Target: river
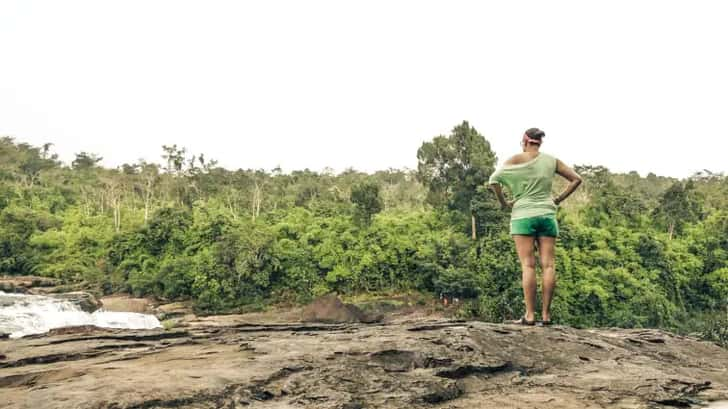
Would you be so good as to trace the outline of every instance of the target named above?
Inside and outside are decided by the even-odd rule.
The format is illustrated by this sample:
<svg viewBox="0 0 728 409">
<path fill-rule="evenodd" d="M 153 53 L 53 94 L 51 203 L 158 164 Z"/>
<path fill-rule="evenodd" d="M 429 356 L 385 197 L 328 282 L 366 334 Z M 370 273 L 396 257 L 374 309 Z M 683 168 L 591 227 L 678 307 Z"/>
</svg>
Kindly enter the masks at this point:
<svg viewBox="0 0 728 409">
<path fill-rule="evenodd" d="M 71 326 L 90 325 L 108 328 L 143 329 L 161 328 L 160 323 L 156 317 L 152 315 L 127 312 L 113 312 L 101 310 L 90 313 L 83 311 L 76 305 L 68 301 L 46 296 L 5 293 L 0 290 L 0 333 L 10 334 L 11 339 L 27 335 L 44 333 L 52 329 Z"/>
</svg>

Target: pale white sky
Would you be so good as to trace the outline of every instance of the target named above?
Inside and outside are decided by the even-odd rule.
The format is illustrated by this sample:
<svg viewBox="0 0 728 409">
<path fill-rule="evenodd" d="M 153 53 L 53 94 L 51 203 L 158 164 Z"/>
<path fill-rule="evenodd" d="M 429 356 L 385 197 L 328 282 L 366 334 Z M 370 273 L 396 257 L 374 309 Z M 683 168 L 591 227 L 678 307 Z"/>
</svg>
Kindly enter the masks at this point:
<svg viewBox="0 0 728 409">
<path fill-rule="evenodd" d="M 335 169 L 353 168 L 370 171 L 392 167 L 416 167 L 416 152 L 421 143 L 467 119 L 490 141 L 501 160 L 519 149 L 520 135 L 532 125 L 546 130 L 545 150 L 572 164 L 601 164 L 615 170 L 683 177 L 701 169 L 728 172 L 728 51 L 728 2 L 716 1 L 400 1 L 273 1 L 184 1 L 178 0 L 0 1 L 0 134 L 37 145 L 51 141 L 65 162 L 82 150 L 100 154 L 108 167 L 138 159 L 159 160 L 161 145 L 174 143 L 216 159 L 228 168 Z"/>
</svg>

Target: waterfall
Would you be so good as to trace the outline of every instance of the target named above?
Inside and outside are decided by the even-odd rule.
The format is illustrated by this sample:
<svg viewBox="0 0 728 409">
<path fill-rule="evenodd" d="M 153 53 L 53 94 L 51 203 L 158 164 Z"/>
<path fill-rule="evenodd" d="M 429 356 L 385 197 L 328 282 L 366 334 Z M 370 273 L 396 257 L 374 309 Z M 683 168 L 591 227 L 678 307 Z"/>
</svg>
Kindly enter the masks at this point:
<svg viewBox="0 0 728 409">
<path fill-rule="evenodd" d="M 161 328 L 160 323 L 156 317 L 152 315 L 126 312 L 114 312 L 99 310 L 92 313 L 87 313 L 74 304 L 68 301 L 40 295 L 10 294 L 0 291 L 0 333 L 9 333 L 11 338 L 17 338 L 27 335 L 44 333 L 52 329 L 71 326 L 90 325 L 108 328 L 143 329 Z"/>
</svg>

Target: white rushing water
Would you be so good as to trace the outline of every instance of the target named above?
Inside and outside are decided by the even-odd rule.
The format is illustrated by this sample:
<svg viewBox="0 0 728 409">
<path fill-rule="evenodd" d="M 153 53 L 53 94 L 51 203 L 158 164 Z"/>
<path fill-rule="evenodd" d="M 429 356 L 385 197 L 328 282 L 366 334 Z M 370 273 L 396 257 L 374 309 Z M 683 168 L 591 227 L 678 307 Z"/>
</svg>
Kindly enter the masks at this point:
<svg viewBox="0 0 728 409">
<path fill-rule="evenodd" d="M 52 329 L 71 326 L 90 325 L 109 328 L 146 329 L 161 328 L 160 323 L 156 317 L 152 315 L 127 312 L 112 312 L 100 310 L 90 313 L 84 312 L 77 306 L 69 301 L 38 295 L 10 294 L 0 291 L 0 333 L 9 333 L 11 338 L 21 337 L 27 335 L 44 333 Z"/>
</svg>

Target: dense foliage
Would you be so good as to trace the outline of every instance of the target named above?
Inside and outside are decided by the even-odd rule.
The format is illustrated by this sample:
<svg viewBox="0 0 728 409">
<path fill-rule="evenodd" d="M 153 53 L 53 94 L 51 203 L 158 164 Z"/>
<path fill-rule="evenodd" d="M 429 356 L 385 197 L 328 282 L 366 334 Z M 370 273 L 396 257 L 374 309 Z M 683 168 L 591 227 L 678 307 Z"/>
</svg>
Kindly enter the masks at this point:
<svg viewBox="0 0 728 409">
<path fill-rule="evenodd" d="M 484 184 L 497 161 L 486 139 L 466 122 L 420 146 L 417 171 L 392 169 L 369 174 L 348 170 L 342 173 L 303 171 L 226 170 L 200 155 L 191 156 L 177 145 L 163 146 L 163 164 L 141 162 L 114 169 L 101 168 L 97 155 L 80 152 L 69 168 L 52 155 L 52 145 L 37 147 L 0 138 L 0 274 L 40 274 L 95 286 L 106 292 L 129 292 L 169 299 L 190 299 L 200 311 L 224 311 L 281 301 L 302 302 L 331 291 L 344 293 L 416 291 L 465 299 L 465 312 L 493 320 L 519 316 L 522 310 L 519 264 L 507 228 L 507 217 Z M 576 166 L 586 182 L 559 212 L 562 234 L 557 251 L 558 288 L 553 315 L 561 322 L 579 326 L 653 326 L 690 328 L 725 315 L 728 298 L 728 178 L 721 174 L 702 173 L 685 180 L 635 174 L 614 174 L 602 167 Z"/>
</svg>

